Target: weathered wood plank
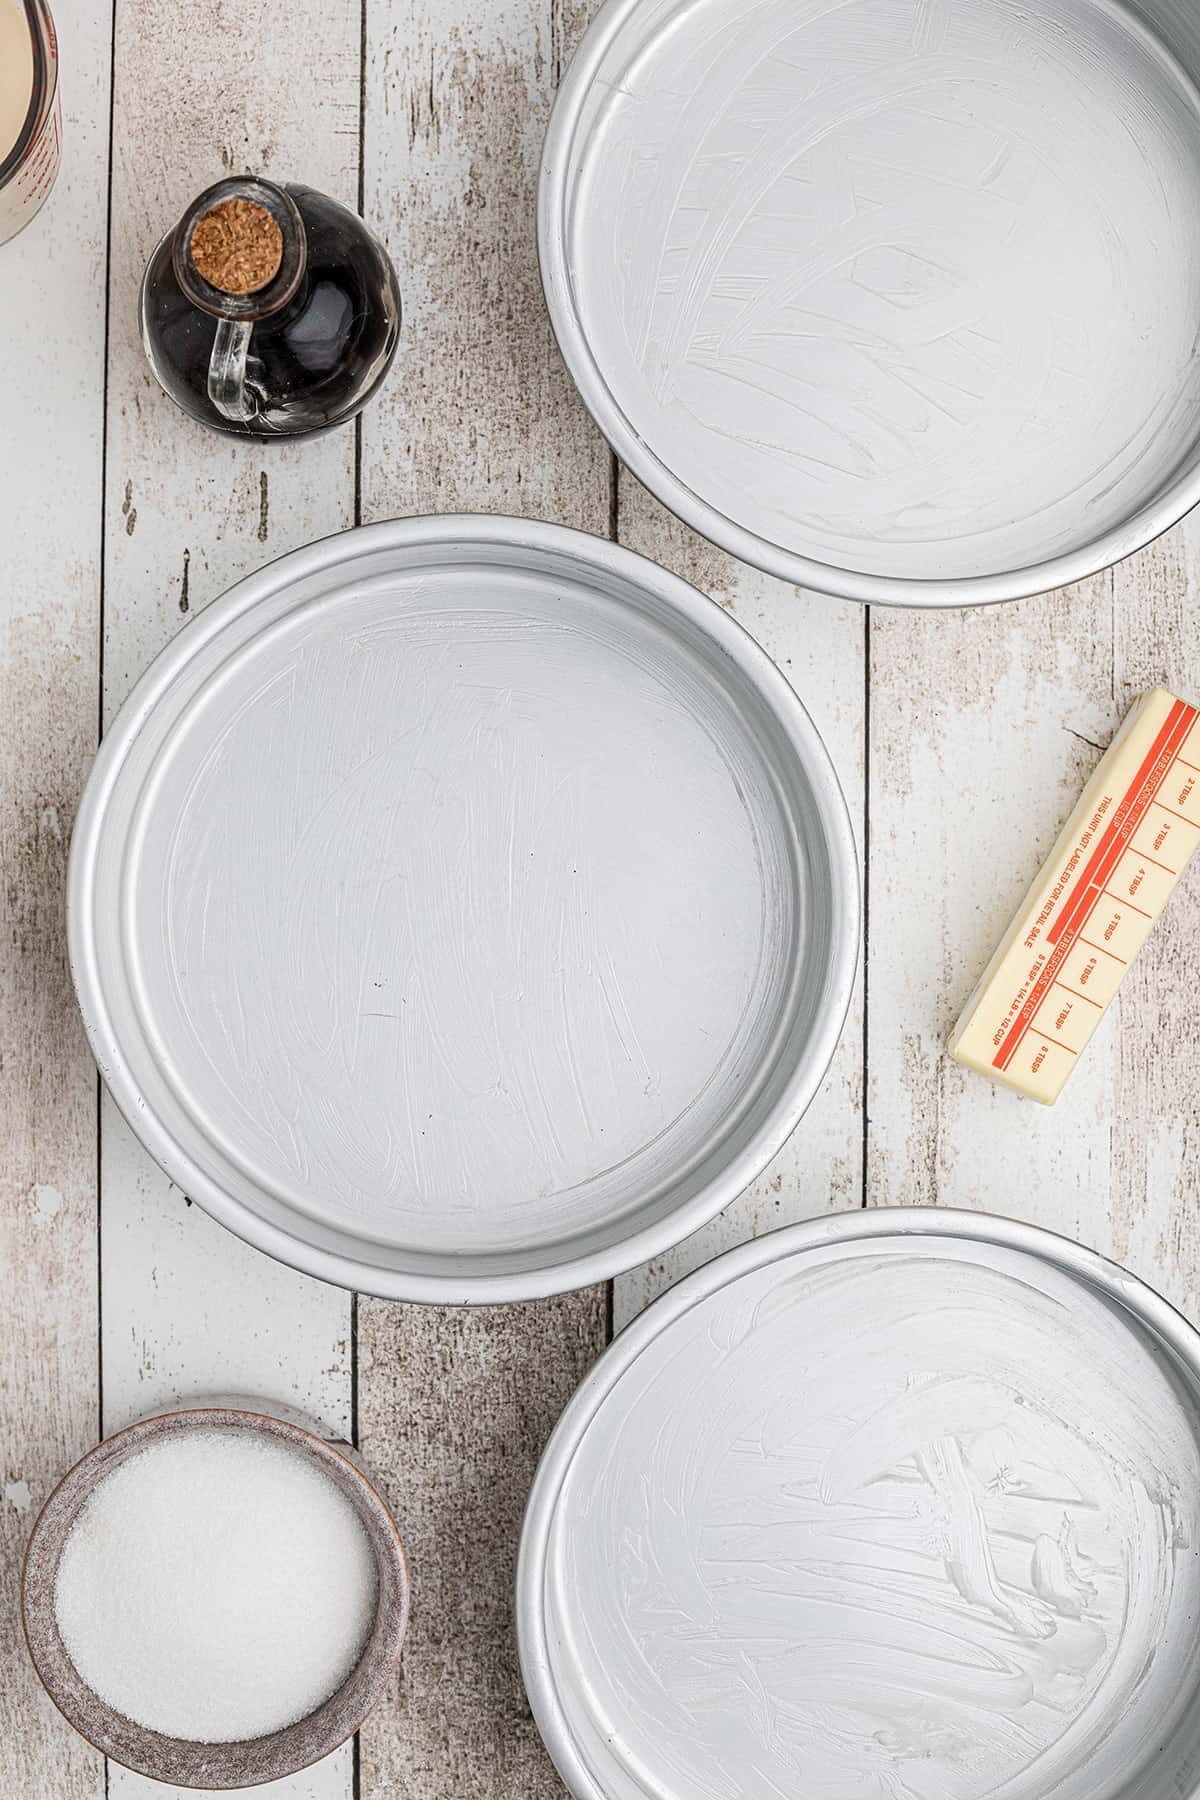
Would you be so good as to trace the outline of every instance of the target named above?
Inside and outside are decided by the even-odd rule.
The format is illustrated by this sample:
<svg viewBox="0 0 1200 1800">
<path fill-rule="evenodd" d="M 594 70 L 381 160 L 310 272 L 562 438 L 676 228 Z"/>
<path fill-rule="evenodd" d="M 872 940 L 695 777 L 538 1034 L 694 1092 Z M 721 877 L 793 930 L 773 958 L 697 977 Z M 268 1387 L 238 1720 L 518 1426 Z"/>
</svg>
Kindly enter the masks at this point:
<svg viewBox="0 0 1200 1800">
<path fill-rule="evenodd" d="M 96 1075 L 79 1026 L 66 964 L 63 901 L 66 850 L 75 809 L 96 742 L 103 410 L 106 183 L 111 25 L 107 7 L 64 0 L 55 7 L 62 43 L 63 163 L 56 191 L 32 226 L 0 250 L 0 337 L 4 360 L 4 428 L 0 438 L 0 856 L 6 919 L 0 946 L 0 1106 L 4 1135 L 0 1189 L 0 1793 L 42 1800 L 100 1800 L 103 1761 L 65 1726 L 44 1696 L 25 1654 L 16 1604 L 20 1559 L 37 1510 L 58 1477 L 95 1439 L 97 1423 Z"/>
<path fill-rule="evenodd" d="M 834 761 L 850 808 L 861 860 L 864 786 L 864 662 L 867 622 L 863 608 L 795 589 L 753 570 L 718 551 L 674 518 L 622 469 L 619 488 L 618 535 L 624 543 L 676 571 L 729 609 L 781 668 L 814 718 Z M 722 1251 L 771 1229 L 823 1212 L 859 1206 L 862 1195 L 862 967 L 854 997 L 832 1068 L 799 1128 L 760 1179 L 717 1219 L 665 1256 L 615 1282 L 614 1321 L 617 1330 L 663 1290 Z"/>
<path fill-rule="evenodd" d="M 352 1354 L 348 1297 L 338 1290 L 296 1275 L 234 1239 L 185 1198 L 149 1159 L 107 1095 L 102 1096 L 104 1207 L 103 1278 L 105 1369 L 105 1431 L 115 1430 L 163 1404 L 208 1395 L 257 1395 L 285 1401 L 348 1442 L 350 1436 Z"/>
<path fill-rule="evenodd" d="M 500 0 L 483 10 L 466 0 L 399 0 L 385 9 L 369 6 L 364 149 L 366 217 L 383 234 L 398 268 L 405 314 L 400 352 L 382 395 L 363 417 L 362 503 L 366 518 L 463 509 L 543 518 L 608 535 L 611 455 L 583 409 L 553 341 L 542 298 L 535 246 L 534 212 L 537 166 L 557 73 L 580 22 L 526 0 Z"/>
<path fill-rule="evenodd" d="M 1115 1256 L 1149 1280 L 1200 1324 L 1200 1091 L 1195 967 L 1200 928 L 1200 868 L 1191 868 L 1124 983 L 1113 1028 L 1114 1098 L 1112 1121 L 1112 1179 L 1107 1246 Z M 1200 646 L 1195 627 L 1200 598 L 1200 517 L 1195 515 L 1114 573 L 1113 662 L 1118 711 L 1145 687 L 1160 683 L 1187 699 L 1200 704 Z"/>
<path fill-rule="evenodd" d="M 1159 680 L 1191 695 L 1200 687 L 1200 657 L 1182 624 L 1196 598 L 1196 528 L 1193 523 L 1123 567 L 1066 592 L 1002 609 L 970 613 L 877 616 L 872 635 L 869 1190 L 873 1203 L 953 1203 L 1008 1213 L 1066 1232 L 1126 1261 L 1177 1301 L 1195 1308 L 1198 1244 L 1189 1199 L 1196 1169 L 1195 1038 L 1189 969 L 1199 896 L 1194 878 L 1179 892 L 1055 1108 L 1041 1108 L 959 1067 L 944 1054 L 945 1035 L 1136 691 Z"/>
<path fill-rule="evenodd" d="M 267 0 L 225 0 L 217 13 L 206 0 L 117 0 L 104 687 L 106 721 L 151 658 L 196 611 L 238 577 L 284 551 L 354 522 L 354 431 L 289 446 L 256 446 L 209 434 L 179 413 L 154 384 L 138 340 L 135 295 L 154 244 L 193 194 L 225 173 L 246 171 L 304 180 L 354 205 L 358 183 L 361 18 L 358 0 L 308 0 L 285 26 Z M 105 1429 L 113 1428 L 170 1397 L 217 1391 L 267 1394 L 299 1405 L 339 1432 L 348 1433 L 351 1407 L 350 1300 L 340 1291 L 295 1275 L 240 1243 L 185 1201 L 145 1155 L 110 1103 L 102 1111 L 102 1269 Z M 316 1772 L 270 1787 L 279 1800 L 348 1800 L 353 1785 L 350 1747 Z M 110 1796 L 163 1795 L 167 1791 L 113 1767 Z M 297 40 L 303 41 L 303 79 L 297 79 Z"/>
<path fill-rule="evenodd" d="M 950 1027 L 1076 799 L 1115 718 L 1111 681 L 1111 577 L 1103 576 L 1072 590 L 1002 608 L 938 613 L 876 613 L 873 620 L 871 688 L 868 1195 L 874 1203 L 956 1204 L 1017 1213 L 1044 1224 L 1083 1231 L 1105 1215 L 1108 1179 L 1108 1040 L 1097 1038 L 1057 1109 L 1043 1110 L 952 1062 L 943 1049 Z"/>
<path fill-rule="evenodd" d="M 353 1754 L 351 1745 L 346 1745 L 307 1771 L 272 1784 L 241 1789 L 240 1793 L 267 1796 L 277 1793 L 285 1800 L 345 1800 L 353 1791 Z M 115 1764 L 109 1764 L 106 1800 L 180 1800 L 195 1800 L 196 1789 L 179 1788 L 147 1779 Z"/>
<path fill-rule="evenodd" d="M 361 1732 L 361 1800 L 540 1799 L 564 1792 L 542 1746 L 520 1683 L 511 1613 L 519 1523 L 542 1445 L 563 1407 L 604 1344 L 605 1290 L 597 1288 L 537 1305 L 459 1311 L 360 1302 L 360 1442 L 397 1517 L 411 1559 L 414 1609 L 400 1679 Z"/>
<path fill-rule="evenodd" d="M 353 1744 L 347 1744 L 306 1771 L 271 1784 L 249 1787 L 238 1791 L 245 1794 L 267 1796 L 277 1793 L 285 1800 L 347 1800 L 353 1793 Z M 196 1790 L 177 1787 L 152 1780 L 109 1762 L 106 1800 L 194 1800 Z"/>
<path fill-rule="evenodd" d="M 364 152 L 366 215 L 384 233 L 399 270 L 406 314 L 400 356 L 383 395 L 362 421 L 363 517 L 443 510 L 510 511 L 607 533 L 612 459 L 583 413 L 552 343 L 541 299 L 533 235 L 535 172 L 554 82 L 579 20 L 520 0 L 481 9 L 464 0 L 442 0 L 433 8 L 411 1 L 385 9 L 370 4 Z M 361 1734 L 362 1800 L 535 1799 L 562 1791 L 532 1725 L 517 1671 L 511 1616 L 512 1579 L 520 1517 L 537 1454 L 567 1396 L 605 1340 L 606 1295 L 596 1290 L 541 1305 L 467 1313 L 359 1303 L 360 1445 L 394 1501 L 412 1559 L 415 1603 L 401 1681 Z"/>
</svg>

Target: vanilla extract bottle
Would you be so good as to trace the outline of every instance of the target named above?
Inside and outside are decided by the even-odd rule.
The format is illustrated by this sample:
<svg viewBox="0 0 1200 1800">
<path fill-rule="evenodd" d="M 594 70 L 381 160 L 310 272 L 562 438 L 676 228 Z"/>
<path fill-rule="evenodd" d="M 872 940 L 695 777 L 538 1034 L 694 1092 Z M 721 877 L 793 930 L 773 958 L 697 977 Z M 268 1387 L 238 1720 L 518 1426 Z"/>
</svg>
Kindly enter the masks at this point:
<svg viewBox="0 0 1200 1800">
<path fill-rule="evenodd" d="M 153 253 L 142 283 L 140 311 L 143 342 L 152 368 L 163 389 L 195 420 L 220 432 L 265 439 L 303 436 L 331 429 L 353 418 L 378 388 L 396 354 L 402 307 L 395 272 L 385 250 L 357 215 L 331 198 L 303 185 L 248 177 L 223 180 L 199 195 Z"/>
</svg>

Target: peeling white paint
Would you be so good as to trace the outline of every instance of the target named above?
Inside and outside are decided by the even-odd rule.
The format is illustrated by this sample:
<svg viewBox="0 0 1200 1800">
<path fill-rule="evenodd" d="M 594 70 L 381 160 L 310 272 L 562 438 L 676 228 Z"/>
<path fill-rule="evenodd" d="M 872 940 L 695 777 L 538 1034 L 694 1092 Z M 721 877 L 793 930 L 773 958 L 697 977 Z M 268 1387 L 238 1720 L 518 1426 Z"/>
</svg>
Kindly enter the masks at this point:
<svg viewBox="0 0 1200 1800">
<path fill-rule="evenodd" d="M 39 1218 L 42 1222 L 50 1222 L 59 1214 L 64 1203 L 62 1193 L 52 1185 L 41 1183 L 35 1183 L 29 1196 Z"/>
</svg>

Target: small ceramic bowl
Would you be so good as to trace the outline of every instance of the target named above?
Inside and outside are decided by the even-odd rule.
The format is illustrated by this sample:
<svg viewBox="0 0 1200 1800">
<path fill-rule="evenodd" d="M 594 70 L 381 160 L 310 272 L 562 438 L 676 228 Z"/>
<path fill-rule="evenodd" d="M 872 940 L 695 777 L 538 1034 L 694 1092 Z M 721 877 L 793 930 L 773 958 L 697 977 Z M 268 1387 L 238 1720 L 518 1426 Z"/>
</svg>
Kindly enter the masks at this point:
<svg viewBox="0 0 1200 1800">
<path fill-rule="evenodd" d="M 73 1466 L 47 1500 L 35 1524 L 22 1570 L 21 1610 L 27 1646 L 36 1671 L 52 1701 L 82 1736 L 114 1761 L 149 1778 L 184 1787 L 223 1791 L 271 1781 L 299 1771 L 326 1756 L 354 1733 L 381 1696 L 399 1653 L 407 1624 L 409 1585 L 405 1553 L 389 1510 L 346 1446 L 330 1444 L 316 1433 L 268 1413 L 226 1406 L 202 1406 L 151 1416 L 106 1439 Z M 110 1707 L 79 1677 L 59 1633 L 54 1606 L 55 1581 L 65 1542 L 80 1511 L 101 1480 L 136 1452 L 175 1436 L 213 1431 L 250 1433 L 279 1440 L 323 1470 L 354 1507 L 373 1549 L 378 1579 L 376 1619 L 359 1661 L 343 1684 L 316 1711 L 282 1730 L 253 1740 L 214 1744 L 175 1738 L 141 1726 Z"/>
</svg>

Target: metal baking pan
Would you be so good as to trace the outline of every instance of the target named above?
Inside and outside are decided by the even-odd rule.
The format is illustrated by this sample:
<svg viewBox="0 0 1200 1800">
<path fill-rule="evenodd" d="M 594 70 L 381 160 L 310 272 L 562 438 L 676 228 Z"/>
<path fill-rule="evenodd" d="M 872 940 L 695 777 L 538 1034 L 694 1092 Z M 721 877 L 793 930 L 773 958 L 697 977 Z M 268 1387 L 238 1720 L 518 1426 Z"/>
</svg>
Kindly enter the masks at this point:
<svg viewBox="0 0 1200 1800">
<path fill-rule="evenodd" d="M 780 1800 L 782 1796 L 907 1800 L 1180 1800 L 1200 1793 L 1200 1337 L 1166 1302 L 1122 1269 L 1068 1240 L 1008 1220 L 940 1209 L 858 1211 L 783 1230 L 725 1255 L 678 1285 L 622 1333 L 581 1386 L 552 1436 L 528 1504 L 517 1581 L 522 1667 L 537 1723 L 574 1800 Z"/>
<path fill-rule="evenodd" d="M 1200 354 L 1195 323 L 1200 266 L 1200 11 L 1192 0 L 614 0 L 606 0 L 562 85 L 545 144 L 538 208 L 544 286 L 557 339 L 584 399 L 620 457 L 676 514 L 730 552 L 783 578 L 857 601 L 949 606 L 1009 599 L 1073 582 L 1139 549 L 1200 501 Z"/>
<path fill-rule="evenodd" d="M 569 530 L 501 518 L 447 517 L 375 525 L 297 551 L 241 583 L 191 622 L 141 679 L 104 742 L 81 804 L 69 865 L 69 950 L 81 1011 L 102 1074 L 140 1139 L 185 1192 L 248 1241 L 306 1272 L 384 1297 L 463 1302 L 529 1298 L 603 1278 L 664 1250 L 726 1205 L 757 1175 L 796 1125 L 828 1066 L 849 1001 L 858 944 L 858 874 L 846 807 L 821 739 L 785 679 L 730 616 L 678 578 L 620 547 Z"/>
</svg>

